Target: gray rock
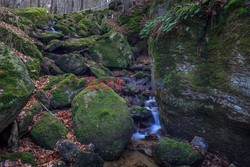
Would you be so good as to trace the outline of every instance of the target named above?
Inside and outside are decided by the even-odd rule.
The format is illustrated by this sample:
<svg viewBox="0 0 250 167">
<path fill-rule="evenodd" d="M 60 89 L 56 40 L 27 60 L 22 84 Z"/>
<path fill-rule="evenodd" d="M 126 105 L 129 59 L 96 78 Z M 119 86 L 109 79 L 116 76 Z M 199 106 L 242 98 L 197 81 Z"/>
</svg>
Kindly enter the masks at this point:
<svg viewBox="0 0 250 167">
<path fill-rule="evenodd" d="M 50 99 L 49 98 L 45 92 L 46 91 L 37 91 L 35 95 L 35 96 L 48 110 L 50 107 Z"/>
<path fill-rule="evenodd" d="M 63 160 L 67 162 L 70 162 L 77 156 L 78 152 L 77 146 L 72 142 L 68 140 L 64 140 L 64 141 L 59 142 L 58 147 L 59 153 Z"/>
<path fill-rule="evenodd" d="M 32 80 L 24 63 L 20 60 L 16 54 L 3 44 L 0 44 L 0 112 L 0 132 L 2 131 L 15 120 L 27 102 L 34 89 L 34 85 Z"/>
<path fill-rule="evenodd" d="M 80 75 L 84 74 L 84 73 L 87 69 L 86 65 L 85 65 L 83 57 L 80 54 L 72 53 L 70 54 L 61 55 L 60 58 L 55 61 L 55 63 L 63 72 L 68 73 L 72 73 L 76 75 Z"/>
<path fill-rule="evenodd" d="M 203 153 L 206 153 L 208 149 L 208 144 L 205 140 L 205 139 L 201 137 L 195 136 L 191 142 L 191 146 L 192 145 L 199 148 Z"/>
</svg>

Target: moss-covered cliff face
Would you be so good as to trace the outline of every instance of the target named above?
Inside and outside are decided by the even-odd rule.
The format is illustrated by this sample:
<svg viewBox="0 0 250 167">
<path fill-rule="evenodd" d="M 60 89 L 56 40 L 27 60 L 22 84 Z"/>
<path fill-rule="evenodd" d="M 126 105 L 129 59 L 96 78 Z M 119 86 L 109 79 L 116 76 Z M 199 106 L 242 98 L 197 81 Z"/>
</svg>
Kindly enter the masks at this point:
<svg viewBox="0 0 250 167">
<path fill-rule="evenodd" d="M 203 14 L 188 18 L 184 21 L 177 23 L 175 27 L 169 31 L 166 30 L 163 34 L 149 40 L 149 52 L 154 59 L 154 63 L 155 79 L 163 79 L 164 85 L 164 89 L 157 90 L 157 97 L 161 112 L 161 117 L 169 134 L 190 140 L 196 135 L 204 137 L 208 141 L 211 151 L 219 151 L 227 156 L 231 161 L 240 166 L 245 166 L 250 163 L 250 157 L 247 153 L 250 146 L 250 106 L 250 69 L 249 65 L 250 61 L 249 55 L 250 49 L 250 31 L 249 6 L 243 1 L 235 1 L 231 0 L 217 11 L 213 18 Z M 169 6 L 164 8 L 164 12 L 159 13 L 159 7 L 161 4 L 153 3 L 150 11 L 153 18 L 163 14 L 173 6 L 180 5 L 180 3 L 169 2 L 165 1 Z"/>
</svg>

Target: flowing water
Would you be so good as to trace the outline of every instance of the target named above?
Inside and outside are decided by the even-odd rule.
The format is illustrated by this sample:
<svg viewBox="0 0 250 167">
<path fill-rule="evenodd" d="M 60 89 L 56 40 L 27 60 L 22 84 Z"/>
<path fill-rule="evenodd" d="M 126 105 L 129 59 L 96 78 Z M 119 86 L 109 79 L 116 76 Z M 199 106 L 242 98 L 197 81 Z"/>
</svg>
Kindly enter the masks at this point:
<svg viewBox="0 0 250 167">
<path fill-rule="evenodd" d="M 158 134 L 158 133 L 161 128 L 162 128 L 160 122 L 158 108 L 155 98 L 156 97 L 150 97 L 145 103 L 145 109 L 150 110 L 153 118 L 153 121 L 151 122 L 149 122 L 149 127 L 145 129 L 141 129 L 138 127 L 137 126 L 137 131 L 133 134 L 132 138 L 136 140 L 141 140 L 146 138 L 147 136 L 152 135 L 157 135 L 158 138 L 162 137 Z"/>
</svg>

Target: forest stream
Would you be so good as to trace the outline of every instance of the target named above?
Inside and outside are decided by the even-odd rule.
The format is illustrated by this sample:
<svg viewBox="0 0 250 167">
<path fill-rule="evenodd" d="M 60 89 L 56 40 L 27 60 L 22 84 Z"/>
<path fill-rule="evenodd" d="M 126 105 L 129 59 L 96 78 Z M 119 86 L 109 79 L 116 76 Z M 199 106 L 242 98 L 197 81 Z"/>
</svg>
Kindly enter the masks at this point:
<svg viewBox="0 0 250 167">
<path fill-rule="evenodd" d="M 25 0 L 0 0 L 0 167 L 141 167 L 247 167 L 250 163 L 250 65 L 250 11 L 249 0 L 207 0 L 203 1 L 191 0 L 185 1 L 163 0 L 74 0 L 70 1 L 44 0 L 31 1 Z"/>
</svg>

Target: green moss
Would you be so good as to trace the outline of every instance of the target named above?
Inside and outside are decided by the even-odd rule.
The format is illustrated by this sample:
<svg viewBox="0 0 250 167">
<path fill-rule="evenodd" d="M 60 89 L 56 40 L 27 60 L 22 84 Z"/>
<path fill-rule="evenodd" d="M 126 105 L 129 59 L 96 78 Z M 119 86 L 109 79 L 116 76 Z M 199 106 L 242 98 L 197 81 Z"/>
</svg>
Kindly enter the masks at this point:
<svg viewBox="0 0 250 167">
<path fill-rule="evenodd" d="M 86 83 L 87 84 L 85 79 L 79 79 L 73 74 L 71 74 L 61 81 L 56 85 L 56 89 L 52 91 L 52 93 L 51 106 L 54 108 L 61 108 L 65 107 L 70 106 L 72 99 L 82 90 L 86 87 Z"/>
<path fill-rule="evenodd" d="M 233 9 L 234 7 L 234 9 L 240 7 L 244 2 L 245 4 L 246 0 L 229 0 L 228 2 L 224 7 L 224 9 L 229 10 L 229 9 Z"/>
<path fill-rule="evenodd" d="M 123 35 L 116 32 L 110 32 L 101 37 L 103 38 L 102 39 L 96 42 L 91 49 L 91 55 L 95 60 L 104 63 L 106 66 L 111 67 L 125 68 L 130 64 L 133 57 L 132 49 L 126 39 Z"/>
<path fill-rule="evenodd" d="M 32 81 L 25 66 L 17 56 L 7 47 L 3 45 L 0 45 L 0 70 L 3 72 L 0 72 L 0 88 L 4 90 L 3 92 L 3 96 L 0 97 L 3 108 L 1 108 L 1 111 L 6 109 L 12 106 L 19 101 L 22 101 L 22 99 L 27 99 L 33 90 L 34 86 Z"/>
<path fill-rule="evenodd" d="M 25 61 L 25 63 L 30 75 L 32 79 L 37 79 L 40 75 L 41 67 L 40 63 L 40 59 L 34 58 L 29 59 L 26 63 Z"/>
<path fill-rule="evenodd" d="M 17 34 L 16 33 L 1 26 L 0 27 L 0 41 L 4 42 L 6 44 L 11 47 L 13 47 L 17 50 L 26 55 L 36 58 L 42 58 L 42 54 L 41 53 L 35 45 L 28 39 Z"/>
<path fill-rule="evenodd" d="M 37 164 L 35 160 L 32 155 L 32 154 L 24 152 L 19 152 L 15 153 L 11 153 L 0 155 L 0 160 L 1 162 L 6 160 L 13 161 L 19 161 L 17 160 L 21 159 L 21 162 L 24 164 L 28 164 L 32 165 L 32 167 L 38 166 L 37 165 Z"/>
<path fill-rule="evenodd" d="M 76 22 L 80 22 L 83 18 L 84 17 L 82 13 L 78 12 L 76 14 L 75 12 L 72 16 Z"/>
<path fill-rule="evenodd" d="M 25 112 L 25 116 L 21 122 L 20 121 L 19 128 L 19 134 L 21 137 L 27 134 L 28 132 L 29 125 L 33 122 L 33 119 L 35 115 L 42 111 L 43 111 L 43 107 L 39 104 L 41 103 L 34 103 L 36 104 L 32 105 L 32 107 Z"/>
<path fill-rule="evenodd" d="M 65 79 L 70 75 L 72 74 L 64 74 L 66 75 L 51 76 L 49 76 L 49 82 L 44 88 L 45 91 L 52 89 L 53 87 L 54 86 L 60 82 L 61 81 Z"/>
<path fill-rule="evenodd" d="M 181 142 L 168 138 L 164 137 L 166 138 L 162 138 L 159 142 L 157 142 L 154 152 L 154 158 L 159 165 L 168 164 L 168 163 L 172 165 L 191 165 L 195 163 L 197 161 L 201 159 L 201 155 L 196 151 L 189 145 L 185 143 Z"/>
<path fill-rule="evenodd" d="M 43 147 L 47 149 L 53 149 L 55 146 L 58 140 L 59 140 L 68 133 L 68 131 L 66 127 L 55 117 L 53 116 L 49 113 L 44 113 L 34 127 L 31 132 L 31 136 L 34 142 Z"/>
<path fill-rule="evenodd" d="M 118 23 L 121 25 L 125 26 L 126 31 L 129 33 L 138 33 L 142 30 L 143 26 L 142 22 L 145 16 L 145 11 L 142 9 L 137 7 L 133 10 L 131 15 L 126 15 L 119 18 Z"/>
<path fill-rule="evenodd" d="M 56 31 L 59 31 L 65 35 L 69 35 L 70 34 L 70 30 L 68 26 L 64 24 L 60 23 L 58 25 L 57 23 L 54 27 Z"/>
<path fill-rule="evenodd" d="M 44 33 L 41 33 L 37 36 L 40 36 L 37 38 L 43 42 L 47 43 L 53 40 L 62 38 L 63 36 L 63 34 L 59 33 L 55 33 L 48 32 Z"/>
<path fill-rule="evenodd" d="M 86 88 L 75 97 L 72 103 L 73 111 L 73 119 L 74 129 L 77 139 L 82 143 L 92 143 L 95 145 L 97 153 L 102 157 L 106 159 L 112 159 L 116 158 L 120 155 L 127 143 L 131 136 L 133 130 L 132 125 L 132 120 L 125 100 L 118 95 L 111 89 L 98 89 L 98 90 Z"/>
<path fill-rule="evenodd" d="M 49 22 L 53 20 L 52 15 L 50 15 L 48 11 L 44 8 L 19 8 L 14 10 L 13 9 L 13 14 L 14 13 L 19 16 L 24 17 L 29 20 L 35 25 L 39 27 L 41 27 L 49 24 Z"/>
</svg>

